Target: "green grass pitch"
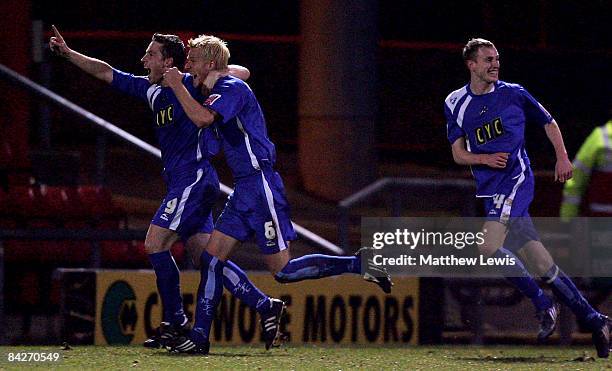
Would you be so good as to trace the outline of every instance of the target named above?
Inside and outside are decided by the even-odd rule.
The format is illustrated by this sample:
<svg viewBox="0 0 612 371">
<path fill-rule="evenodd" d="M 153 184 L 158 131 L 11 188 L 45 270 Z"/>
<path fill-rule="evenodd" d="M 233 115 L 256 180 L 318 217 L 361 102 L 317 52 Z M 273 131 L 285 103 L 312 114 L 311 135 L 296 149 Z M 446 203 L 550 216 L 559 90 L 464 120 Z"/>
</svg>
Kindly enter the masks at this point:
<svg viewBox="0 0 612 371">
<path fill-rule="evenodd" d="M 593 348 L 550 346 L 541 347 L 525 346 L 495 346 L 487 347 L 465 346 L 406 347 L 402 348 L 380 347 L 342 347 L 286 346 L 266 352 L 262 346 L 213 347 L 209 356 L 171 354 L 163 350 L 151 350 L 136 346 L 74 346 L 67 350 L 50 346 L 17 346 L 13 347 L 0 347 L 0 369 L 27 369 L 34 368 L 94 370 L 104 369 L 181 370 L 216 370 L 221 369 L 276 370 L 351 370 L 358 369 L 377 370 L 381 369 L 398 370 L 554 370 L 612 370 L 612 363 L 607 359 L 596 359 Z M 7 357 L 10 352 L 59 352 L 63 359 L 58 362 L 8 362 Z"/>
</svg>

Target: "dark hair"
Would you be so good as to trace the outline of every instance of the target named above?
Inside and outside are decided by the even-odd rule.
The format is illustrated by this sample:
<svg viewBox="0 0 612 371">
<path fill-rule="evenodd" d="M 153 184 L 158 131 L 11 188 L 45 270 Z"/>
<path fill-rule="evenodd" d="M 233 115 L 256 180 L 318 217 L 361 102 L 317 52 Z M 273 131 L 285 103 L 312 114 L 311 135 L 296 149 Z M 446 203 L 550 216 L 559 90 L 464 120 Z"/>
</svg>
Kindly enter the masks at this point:
<svg viewBox="0 0 612 371">
<path fill-rule="evenodd" d="M 173 58 L 173 66 L 178 68 L 182 70 L 184 66 L 186 60 L 186 56 L 184 44 L 178 36 L 174 35 L 170 35 L 155 33 L 152 38 L 152 41 L 160 43 L 162 46 L 161 51 L 164 58 Z"/>
<path fill-rule="evenodd" d="M 491 41 L 485 39 L 479 38 L 471 38 L 464 47 L 462 52 L 463 60 L 466 61 L 470 60 L 474 60 L 478 51 L 482 47 L 495 47 Z"/>
</svg>

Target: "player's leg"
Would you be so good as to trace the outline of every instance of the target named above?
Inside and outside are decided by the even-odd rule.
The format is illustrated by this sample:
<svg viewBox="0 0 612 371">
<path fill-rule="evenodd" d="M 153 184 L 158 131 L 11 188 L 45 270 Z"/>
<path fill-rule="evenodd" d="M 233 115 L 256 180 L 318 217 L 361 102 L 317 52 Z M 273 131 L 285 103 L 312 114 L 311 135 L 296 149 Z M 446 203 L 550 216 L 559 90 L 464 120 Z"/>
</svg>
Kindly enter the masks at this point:
<svg viewBox="0 0 612 371">
<path fill-rule="evenodd" d="M 173 344 L 171 351 L 182 352 L 188 352 L 207 353 L 210 346 L 210 332 L 217 307 L 221 298 L 223 286 L 250 307 L 258 311 L 262 318 L 262 327 L 268 350 L 278 335 L 280 324 L 280 319 L 285 308 L 284 303 L 277 299 L 270 298 L 253 285 L 244 272 L 235 263 L 228 261 L 222 261 L 219 257 L 227 259 L 234 247 L 240 242 L 236 239 L 216 230 L 214 230 L 208 241 L 206 250 L 202 252 L 200 260 L 201 281 L 198 290 L 194 325 L 189 335 L 179 340 Z M 191 243 L 195 243 L 200 236 L 193 236 Z M 213 256 L 209 251 L 215 254 L 220 256 Z"/>
<path fill-rule="evenodd" d="M 507 226 L 498 221 L 489 220 L 485 222 L 483 227 L 484 237 L 484 243 L 479 246 L 480 253 L 488 257 L 504 258 L 507 256 L 513 258 L 515 264 L 511 265 L 502 265 L 498 267 L 500 274 L 516 287 L 520 292 L 531 300 L 536 310 L 537 315 L 540 320 L 541 328 L 537 338 L 541 341 L 545 340 L 554 330 L 556 324 L 557 312 L 556 308 L 551 300 L 543 291 L 527 270 L 520 259 L 514 254 L 512 245 L 507 248 L 503 246 L 504 242 L 510 242 L 506 240 L 507 232 Z"/>
<path fill-rule="evenodd" d="M 222 278 L 223 286 L 235 296 L 251 308 L 261 313 L 266 311 L 266 308 L 270 306 L 270 297 L 266 295 L 253 284 L 242 269 L 236 264 L 227 258 L 228 254 L 224 254 L 221 258 L 217 257 L 223 265 L 222 274 Z M 190 238 L 187 243 L 188 251 L 193 251 L 192 255 L 199 254 L 199 260 L 193 264 L 199 269 L 201 266 L 201 260 L 211 258 L 201 256 L 204 254 L 210 255 L 206 250 L 211 234 L 198 233 Z M 224 245 L 228 246 L 227 250 L 231 251 L 239 242 L 232 237 L 225 235 L 220 232 L 215 233 L 217 241 L 211 243 L 211 249 L 226 250 L 215 246 Z"/>
<path fill-rule="evenodd" d="M 162 301 L 163 309 L 163 321 L 160 329 L 162 333 L 166 324 L 173 325 L 169 327 L 185 327 L 187 323 L 187 318 L 184 312 L 180 290 L 180 276 L 178 268 L 170 252 L 171 245 L 178 240 L 181 227 L 193 212 L 199 208 L 193 206 L 198 194 L 198 187 L 203 184 L 203 170 L 194 170 L 193 173 L 185 173 L 178 177 L 173 177 L 169 184 L 169 190 L 153 218 L 145 239 L 145 248 L 156 274 L 158 290 Z M 170 331 L 166 331 L 170 336 Z"/>
<path fill-rule="evenodd" d="M 179 238 L 174 231 L 151 224 L 148 230 L 145 241 L 145 248 L 156 275 L 156 284 L 162 302 L 163 312 L 163 319 L 158 334 L 144 343 L 145 347 L 157 348 L 187 324 L 187 318 L 184 312 L 180 287 L 180 276 L 178 268 L 175 261 L 170 252 L 171 245 Z"/>
<path fill-rule="evenodd" d="M 213 231 L 209 238 L 205 233 L 197 233 L 189 238 L 187 243 L 189 251 L 201 251 L 198 264 L 201 274 L 201 279 L 198 294 L 194 325 L 188 340 L 195 344 L 200 353 L 208 349 L 210 330 L 214 316 L 215 310 L 220 300 L 223 285 L 243 302 L 260 313 L 262 320 L 272 315 L 281 315 L 284 308 L 282 301 L 270 298 L 253 285 L 244 272 L 233 262 L 226 261 L 234 247 L 242 240 L 247 239 L 251 232 L 242 221 L 243 217 L 235 208 L 234 203 L 236 194 L 228 202 L 224 211 L 217 221 L 218 229 Z M 279 320 L 271 335 L 264 332 L 267 349 L 272 342 L 267 340 L 268 336 L 276 337 L 280 324 Z M 180 349 L 187 349 L 189 344 L 183 344 Z M 209 218 L 211 227 L 207 230 L 212 229 L 212 218 Z M 198 231 L 205 232 L 206 228 L 202 227 Z M 223 234 L 224 230 L 231 231 Z M 201 246 L 206 246 L 205 250 Z"/>
<path fill-rule="evenodd" d="M 254 309 L 260 314 L 261 320 L 262 331 L 264 335 L 265 345 L 267 350 L 274 345 L 278 345 L 278 339 L 280 336 L 280 321 L 286 308 L 285 303 L 278 299 L 272 298 L 265 294 L 254 285 L 243 270 L 236 264 L 228 259 L 234 247 L 238 245 L 241 241 L 216 229 L 207 246 L 207 251 L 217 256 L 223 265 L 222 270 L 223 285 L 236 297 L 247 304 L 250 308 Z M 226 228 L 230 222 L 229 214 L 232 214 L 225 209 L 223 217 L 218 224 L 220 228 Z M 242 233 L 236 232 L 239 236 Z M 236 231 L 241 228 L 235 228 Z"/>
<path fill-rule="evenodd" d="M 362 259 L 362 255 L 369 254 L 368 249 L 362 249 L 354 256 L 335 256 L 319 254 L 315 254 L 305 255 L 291 260 L 288 248 L 277 253 L 269 255 L 265 255 L 265 260 L 269 270 L 273 275 L 276 281 L 280 283 L 290 283 L 310 279 L 316 279 L 349 273 L 356 274 L 362 274 L 362 261 L 372 261 L 371 257 Z M 374 265 L 375 271 L 367 269 L 364 275 L 364 279 L 377 284 L 384 292 L 389 293 L 391 290 L 392 283 L 387 273 Z"/>
<path fill-rule="evenodd" d="M 540 241 L 531 218 L 528 214 L 524 216 L 511 219 L 510 232 L 506 238 L 505 245 L 510 251 L 520 253 L 522 258 L 526 258 L 523 247 L 533 241 Z M 537 338 L 539 342 L 544 342 L 555 330 L 559 313 L 558 303 L 554 302 L 552 306 L 546 308 L 536 307 L 537 311 L 536 316 L 540 322 L 540 330 Z M 526 260 L 537 273 L 539 268 L 537 263 L 534 267 L 533 261 Z M 539 266 L 547 264 L 545 260 L 540 261 Z M 547 294 L 545 295 L 546 301 L 550 300 Z"/>
<path fill-rule="evenodd" d="M 242 269 L 236 264 L 228 259 L 233 249 L 240 243 L 248 239 L 253 233 L 245 221 L 245 217 L 237 210 L 234 204 L 235 198 L 241 196 L 234 193 L 233 197 L 229 200 L 223 212 L 218 219 L 214 230 L 203 254 L 202 262 L 208 259 L 204 257 L 205 255 L 213 257 L 219 260 L 222 264 L 221 275 L 224 286 L 235 296 L 245 303 L 251 308 L 256 309 L 262 316 L 267 314 L 270 308 L 270 298 L 258 289 L 250 280 Z"/>
<path fill-rule="evenodd" d="M 573 282 L 554 262 L 552 257 L 540 241 L 532 241 L 526 243 L 522 250 L 526 258 L 535 268 L 537 272 L 552 290 L 556 298 L 570 308 L 580 322 L 593 333 L 593 339 L 597 348 L 598 356 L 606 358 L 609 353 L 609 338 L 610 326 L 608 318 L 594 309 L 577 288 Z"/>
<path fill-rule="evenodd" d="M 288 248 L 277 253 L 269 255 L 265 255 L 264 259 L 270 271 L 278 282 L 283 283 L 297 282 L 308 279 L 316 279 L 348 273 L 361 274 L 361 262 L 358 256 L 334 256 L 319 254 L 311 254 L 302 256 L 291 260 Z"/>
<path fill-rule="evenodd" d="M 258 207 L 249 220 L 250 226 L 255 232 L 256 242 L 265 256 L 265 260 L 271 273 L 278 282 L 285 283 L 297 282 L 308 279 L 316 279 L 348 273 L 361 274 L 361 253 L 354 256 L 337 256 L 318 254 L 313 254 L 291 259 L 288 249 L 290 242 L 297 238 L 291 222 L 289 205 L 285 195 L 284 186 L 279 175 L 272 170 L 264 170 L 261 174 L 260 192 L 261 196 Z M 386 292 L 390 291 L 391 283 L 385 273 L 384 285 L 380 285 Z"/>
<path fill-rule="evenodd" d="M 503 265 L 499 266 L 500 273 L 526 296 L 531 299 L 538 311 L 549 308 L 553 305 L 550 300 L 539 287 L 527 270 L 520 259 L 514 254 L 512 250 L 502 246 L 506 240 L 507 232 L 507 226 L 497 221 L 488 221 L 483 224 L 484 239 L 484 243 L 478 246 L 480 253 L 487 257 L 503 258 L 508 257 L 512 258 L 516 264 Z"/>
<path fill-rule="evenodd" d="M 534 267 L 542 278 L 551 288 L 556 297 L 562 302 L 572 309 L 579 321 L 584 322 L 586 326 L 599 316 L 599 313 L 592 308 L 573 283 L 571 279 L 555 264 L 551 256 L 540 241 L 530 241 L 524 245 L 522 251 L 526 258 Z"/>
<path fill-rule="evenodd" d="M 196 243 L 201 242 L 206 243 L 213 228 L 211 210 L 219 191 L 219 185 L 216 173 L 211 166 L 183 172 L 172 178 L 173 186 L 171 192 L 175 197 L 164 211 L 163 219 L 169 223 L 169 228 L 175 230 L 184 243 L 189 254 L 193 260 L 193 254 L 197 254 L 203 249 Z M 195 344 L 189 338 L 192 331 L 186 328 L 164 344 L 170 351 L 177 352 L 200 353 L 208 353 L 208 343 Z M 205 296 L 203 289 L 207 290 L 206 295 L 215 298 L 220 297 L 222 293 L 222 285 L 216 286 L 214 279 L 210 280 L 209 286 L 206 287 L 208 271 L 202 273 L 204 284 L 198 292 L 199 296 Z M 201 307 L 201 301 L 198 297 L 196 308 Z M 214 315 L 215 307 L 207 310 Z M 196 312 L 196 322 L 198 316 Z"/>
<path fill-rule="evenodd" d="M 499 258 L 512 257 L 516 264 L 499 266 L 500 273 L 526 296 L 531 300 L 536 310 L 541 326 L 538 338 L 541 342 L 548 337 L 554 331 L 557 315 L 557 310 L 551 299 L 544 293 L 525 267 L 522 262 L 515 254 L 523 245 L 526 241 L 538 238 L 528 213 L 529 205 L 533 199 L 534 189 L 533 173 L 528 169 L 518 176 L 499 186 L 500 192 L 492 197 L 485 199 L 485 208 L 486 222 L 482 230 L 486 230 L 484 246 L 479 246 L 483 254 Z"/>
</svg>

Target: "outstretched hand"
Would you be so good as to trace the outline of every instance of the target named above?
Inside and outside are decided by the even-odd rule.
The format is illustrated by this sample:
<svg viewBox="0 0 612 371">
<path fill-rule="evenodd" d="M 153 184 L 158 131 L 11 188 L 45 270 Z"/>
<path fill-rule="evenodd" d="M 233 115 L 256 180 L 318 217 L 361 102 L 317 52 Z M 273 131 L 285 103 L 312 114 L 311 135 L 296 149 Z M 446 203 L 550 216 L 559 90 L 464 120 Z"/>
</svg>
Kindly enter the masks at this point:
<svg viewBox="0 0 612 371">
<path fill-rule="evenodd" d="M 163 74 L 163 78 L 161 84 L 166 87 L 174 87 L 178 86 L 182 84 L 182 80 L 184 75 L 175 67 L 173 67 L 169 69 Z"/>
<path fill-rule="evenodd" d="M 71 50 L 68 46 L 56 27 L 52 24 L 52 30 L 55 35 L 50 38 L 49 45 L 52 52 L 57 55 L 62 57 L 67 58 Z"/>
</svg>

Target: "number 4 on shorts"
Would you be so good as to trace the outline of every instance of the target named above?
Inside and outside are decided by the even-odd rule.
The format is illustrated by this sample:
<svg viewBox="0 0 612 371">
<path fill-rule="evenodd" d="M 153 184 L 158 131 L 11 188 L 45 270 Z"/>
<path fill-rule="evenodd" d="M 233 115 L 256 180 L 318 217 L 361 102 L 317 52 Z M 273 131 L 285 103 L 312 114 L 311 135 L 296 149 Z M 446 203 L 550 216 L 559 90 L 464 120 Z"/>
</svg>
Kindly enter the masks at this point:
<svg viewBox="0 0 612 371">
<path fill-rule="evenodd" d="M 505 195 L 503 194 L 495 194 L 493 197 L 493 202 L 496 208 L 498 208 L 498 209 L 502 207 L 505 197 Z"/>
</svg>

